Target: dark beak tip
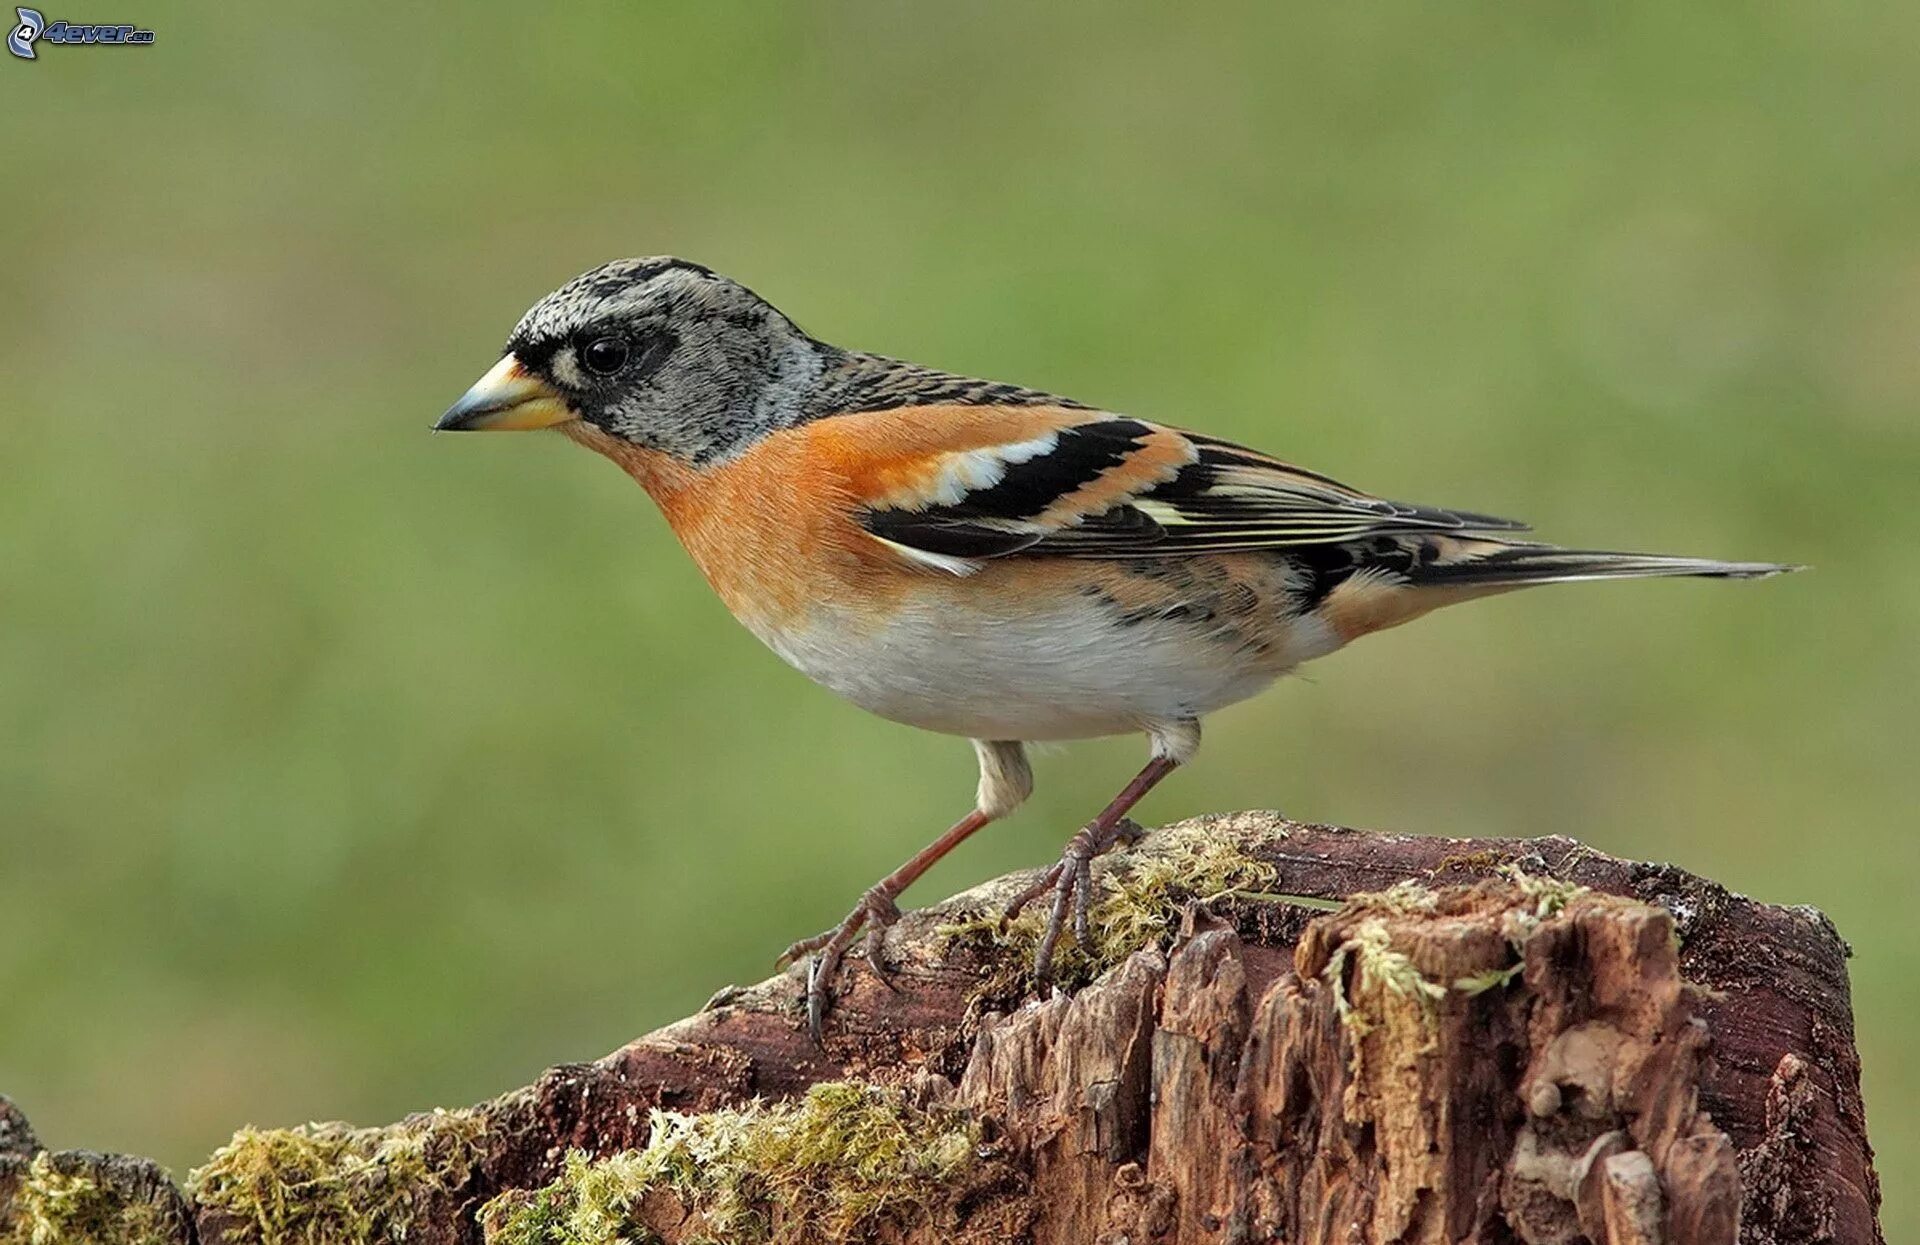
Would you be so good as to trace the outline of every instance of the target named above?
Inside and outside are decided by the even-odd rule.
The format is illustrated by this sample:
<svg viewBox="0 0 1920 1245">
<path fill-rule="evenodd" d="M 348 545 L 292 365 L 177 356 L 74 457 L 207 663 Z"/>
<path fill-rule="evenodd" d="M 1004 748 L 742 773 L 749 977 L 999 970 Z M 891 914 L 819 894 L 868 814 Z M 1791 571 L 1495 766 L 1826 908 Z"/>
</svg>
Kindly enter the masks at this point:
<svg viewBox="0 0 1920 1245">
<path fill-rule="evenodd" d="M 464 403 L 453 406 L 445 411 L 431 427 L 432 432 L 450 432 L 471 431 L 471 420 L 478 415 L 487 413 L 483 410 L 477 410 Z"/>
</svg>

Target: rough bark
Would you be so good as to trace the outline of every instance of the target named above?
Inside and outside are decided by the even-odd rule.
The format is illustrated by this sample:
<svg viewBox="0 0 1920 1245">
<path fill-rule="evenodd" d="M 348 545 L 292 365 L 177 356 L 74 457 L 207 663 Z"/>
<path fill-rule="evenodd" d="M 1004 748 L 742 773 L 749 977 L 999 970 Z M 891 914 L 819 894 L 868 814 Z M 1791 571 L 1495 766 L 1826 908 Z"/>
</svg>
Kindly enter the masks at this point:
<svg viewBox="0 0 1920 1245">
<path fill-rule="evenodd" d="M 1472 1241 L 1617 1244 L 1881 1242 L 1841 938 L 1817 910 L 1760 904 L 1671 867 L 1615 860 L 1568 840 L 1453 840 L 1365 833 L 1245 813 L 1170 826 L 1103 867 L 1103 954 L 1078 962 L 1078 988 L 1030 1000 L 1022 966 L 1030 946 L 979 919 L 1030 878 L 1007 877 L 904 920 L 888 936 L 893 985 L 850 968 L 823 1048 L 807 1039 L 796 975 L 718 993 L 704 1010 L 590 1064 L 562 1066 L 486 1105 L 377 1130 L 243 1136 L 198 1178 L 192 1221 L 160 1216 L 157 1241 L 219 1243 L 346 1238 L 450 1242 L 521 1242 L 597 1239 L 1081 1243 Z M 1 1104 L 0 1245 L 14 1245 L 33 1137 Z M 112 1173 L 105 1158 L 59 1156 L 57 1163 L 154 1205 L 174 1194 Z M 698 1126 L 659 1110 L 701 1117 L 712 1127 L 684 1148 L 711 1163 L 665 1164 L 662 1133 Z M 657 1167 L 565 1166 L 569 1150 L 597 1160 L 649 1146 Z M 897 1137 L 897 1153 L 873 1142 L 835 1186 L 833 1148 Z M 809 1088 L 839 1081 L 880 1088 L 829 1101 Z M 901 1163 L 897 1197 L 874 1199 L 871 1178 L 886 1181 L 886 1162 Z M 752 1101 L 806 1103 L 787 1117 Z"/>
</svg>

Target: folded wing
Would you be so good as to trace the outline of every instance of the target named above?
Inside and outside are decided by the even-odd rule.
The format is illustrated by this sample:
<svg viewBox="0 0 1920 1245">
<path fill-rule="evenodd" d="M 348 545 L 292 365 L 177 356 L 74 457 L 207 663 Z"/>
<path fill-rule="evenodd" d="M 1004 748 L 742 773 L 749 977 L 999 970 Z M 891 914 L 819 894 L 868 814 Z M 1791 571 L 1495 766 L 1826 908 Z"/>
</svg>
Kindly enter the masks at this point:
<svg viewBox="0 0 1920 1245">
<path fill-rule="evenodd" d="M 924 446 L 886 475 L 887 488 L 867 490 L 860 519 L 867 531 L 914 557 L 961 572 L 983 559 L 1013 555 L 1124 558 L 1331 544 L 1373 536 L 1425 531 L 1492 532 L 1524 530 L 1524 524 L 1480 514 L 1384 500 L 1229 442 L 1128 418 L 1075 410 L 1054 412 L 1049 427 L 1036 427 L 1039 411 L 1020 411 L 1007 438 L 979 445 L 977 434 L 950 448 Z"/>
</svg>

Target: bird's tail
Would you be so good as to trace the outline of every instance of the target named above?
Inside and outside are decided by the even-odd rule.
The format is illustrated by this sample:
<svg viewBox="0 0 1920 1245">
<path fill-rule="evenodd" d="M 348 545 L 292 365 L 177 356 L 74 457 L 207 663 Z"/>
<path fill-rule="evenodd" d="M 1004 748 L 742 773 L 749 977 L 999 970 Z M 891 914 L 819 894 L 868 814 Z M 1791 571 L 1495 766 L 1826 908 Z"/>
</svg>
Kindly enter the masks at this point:
<svg viewBox="0 0 1920 1245">
<path fill-rule="evenodd" d="M 1424 534 L 1406 539 L 1390 550 L 1372 548 L 1360 558 L 1363 572 L 1370 557 L 1385 575 L 1352 574 L 1327 593 L 1318 612 L 1341 642 L 1407 622 L 1448 604 L 1490 596 L 1538 584 L 1591 580 L 1684 576 L 1729 579 L 1763 578 L 1801 568 L 1785 564 L 1734 562 L 1674 556 L 1580 550 L 1488 537 Z"/>
<path fill-rule="evenodd" d="M 1760 579 L 1804 568 L 1789 564 L 1725 561 L 1688 557 L 1618 552 L 1571 550 L 1548 545 L 1462 539 L 1450 556 L 1413 568 L 1409 577 L 1414 584 L 1423 586 L 1498 589 L 1536 584 L 1608 579 L 1659 577 L 1694 577 L 1724 579 Z"/>
</svg>

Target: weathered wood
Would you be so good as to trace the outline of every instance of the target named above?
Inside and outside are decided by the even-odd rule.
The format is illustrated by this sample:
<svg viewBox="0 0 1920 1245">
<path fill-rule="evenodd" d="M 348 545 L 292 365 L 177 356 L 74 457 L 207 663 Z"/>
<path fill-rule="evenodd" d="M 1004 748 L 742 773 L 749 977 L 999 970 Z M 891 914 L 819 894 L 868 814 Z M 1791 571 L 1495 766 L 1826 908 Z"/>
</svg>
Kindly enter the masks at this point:
<svg viewBox="0 0 1920 1245">
<path fill-rule="evenodd" d="M 791 1101 L 827 1081 L 876 1086 L 872 1119 L 928 1152 L 969 1136 L 954 1162 L 915 1167 L 897 1204 L 821 1191 L 824 1168 L 789 1186 L 752 1174 L 718 1192 L 637 1171 L 630 1226 L 635 1240 L 719 1239 L 1088 1242 L 1417 1241 L 1879 1243 L 1878 1195 L 1859 1092 L 1843 942 L 1817 911 L 1759 904 L 1671 867 L 1616 860 L 1566 840 L 1452 840 L 1364 833 L 1242 813 L 1171 826 L 1101 869 L 1112 909 L 1109 968 L 1080 962 L 1081 989 L 1029 1001 L 1020 966 L 1030 947 L 979 920 L 1032 875 L 1011 876 L 904 919 L 888 936 L 893 984 L 850 968 L 824 1049 L 807 1039 L 796 974 L 721 993 L 704 1010 L 593 1063 L 553 1068 L 533 1085 L 469 1111 L 330 1141 L 367 1153 L 436 1155 L 429 1179 L 334 1191 L 362 1225 L 404 1224 L 407 1242 L 478 1242 L 482 1204 L 499 1242 L 562 1240 L 583 1186 L 561 1178 L 569 1150 L 600 1158 L 657 1144 L 655 1109 L 718 1118 L 752 1100 Z M 210 1244 L 269 1240 L 272 1232 L 222 1159 L 196 1185 L 199 1239 Z M 1222 886 L 1194 845 L 1226 844 L 1234 881 Z M 808 1128 L 807 1119 L 747 1114 L 742 1132 Z M 785 1132 L 773 1163 L 819 1162 Z"/>
</svg>

